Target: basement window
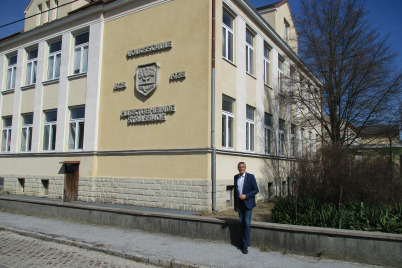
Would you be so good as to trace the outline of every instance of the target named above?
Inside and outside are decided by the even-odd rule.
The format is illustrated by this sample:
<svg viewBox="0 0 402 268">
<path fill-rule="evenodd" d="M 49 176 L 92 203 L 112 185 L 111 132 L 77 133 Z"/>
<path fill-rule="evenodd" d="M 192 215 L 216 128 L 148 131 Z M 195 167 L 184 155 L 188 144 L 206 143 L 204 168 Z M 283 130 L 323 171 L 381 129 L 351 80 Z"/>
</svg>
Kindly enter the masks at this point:
<svg viewBox="0 0 402 268">
<path fill-rule="evenodd" d="M 21 193 L 24 193 L 25 191 L 25 179 L 21 178 L 18 179 L 21 189 L 20 187 L 21 191 Z"/>
</svg>

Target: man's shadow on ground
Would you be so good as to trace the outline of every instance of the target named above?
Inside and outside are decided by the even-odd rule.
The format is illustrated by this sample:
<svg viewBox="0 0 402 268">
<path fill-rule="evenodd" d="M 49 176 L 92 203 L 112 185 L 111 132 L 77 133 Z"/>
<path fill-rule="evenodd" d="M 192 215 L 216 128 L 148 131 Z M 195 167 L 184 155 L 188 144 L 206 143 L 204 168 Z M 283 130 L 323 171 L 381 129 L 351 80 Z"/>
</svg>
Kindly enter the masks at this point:
<svg viewBox="0 0 402 268">
<path fill-rule="evenodd" d="M 224 218 L 217 218 L 224 221 L 225 222 L 222 227 L 222 229 L 229 229 L 230 240 L 231 244 L 237 248 L 237 249 L 241 250 L 241 249 L 243 245 L 243 236 L 240 225 L 239 220 L 236 220 Z"/>
</svg>

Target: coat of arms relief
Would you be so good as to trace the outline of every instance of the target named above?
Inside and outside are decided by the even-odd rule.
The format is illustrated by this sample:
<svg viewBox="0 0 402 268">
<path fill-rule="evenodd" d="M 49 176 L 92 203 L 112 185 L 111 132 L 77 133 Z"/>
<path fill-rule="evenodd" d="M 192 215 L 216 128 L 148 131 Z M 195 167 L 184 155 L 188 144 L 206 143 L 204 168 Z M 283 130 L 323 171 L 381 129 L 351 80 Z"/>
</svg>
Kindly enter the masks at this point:
<svg viewBox="0 0 402 268">
<path fill-rule="evenodd" d="M 136 70 L 136 84 L 135 89 L 136 87 L 137 92 L 145 96 L 146 96 L 156 89 L 158 85 L 158 75 L 159 67 L 156 63 L 152 63 L 150 64 L 139 66 Z"/>
</svg>

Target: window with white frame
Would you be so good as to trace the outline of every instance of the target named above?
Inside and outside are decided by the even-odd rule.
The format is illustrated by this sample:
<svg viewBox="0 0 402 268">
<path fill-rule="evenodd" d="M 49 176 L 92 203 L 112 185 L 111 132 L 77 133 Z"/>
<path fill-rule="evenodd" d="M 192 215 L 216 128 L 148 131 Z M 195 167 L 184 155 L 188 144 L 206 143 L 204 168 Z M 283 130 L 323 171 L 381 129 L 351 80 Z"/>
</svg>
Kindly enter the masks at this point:
<svg viewBox="0 0 402 268">
<path fill-rule="evenodd" d="M 278 75 L 277 77 L 278 81 L 277 83 L 278 87 L 278 91 L 280 92 L 284 92 L 284 74 L 283 76 L 284 61 L 279 55 L 278 58 Z"/>
<path fill-rule="evenodd" d="M 248 30 L 246 30 L 246 72 L 250 74 L 254 74 L 254 49 L 253 45 L 254 41 L 254 35 Z"/>
<path fill-rule="evenodd" d="M 286 21 L 288 20 L 284 19 L 284 39 L 287 44 L 289 41 L 289 32 L 290 24 Z"/>
<path fill-rule="evenodd" d="M 266 85 L 270 85 L 270 50 L 272 49 L 268 48 L 270 47 L 264 46 L 264 84 Z"/>
<path fill-rule="evenodd" d="M 44 126 L 43 147 L 44 152 L 45 151 L 53 151 L 55 150 L 56 140 L 56 135 L 57 115 L 57 110 L 54 110 L 50 111 L 45 111 L 44 114 L 45 116 L 44 121 L 45 119 Z"/>
<path fill-rule="evenodd" d="M 86 33 L 79 34 L 75 36 L 74 57 L 74 68 L 73 72 L 74 74 L 85 73 L 87 72 L 88 56 L 88 54 L 89 32 L 84 32 Z"/>
<path fill-rule="evenodd" d="M 290 142 L 290 148 L 289 153 L 290 151 L 290 156 L 294 157 L 296 155 L 295 151 L 296 153 L 296 125 L 292 124 L 291 125 Z"/>
<path fill-rule="evenodd" d="M 253 107 L 247 105 L 246 108 L 246 150 L 249 151 L 254 151 L 254 108 L 251 108 Z"/>
<path fill-rule="evenodd" d="M 61 53 L 61 47 L 62 43 L 61 40 L 49 44 L 48 70 L 47 77 L 48 80 L 56 79 L 60 77 L 60 73 Z"/>
<path fill-rule="evenodd" d="M 6 90 L 11 90 L 15 88 L 16 71 L 17 61 L 17 55 L 13 55 L 13 56 L 8 57 L 8 61 L 7 76 L 6 86 Z"/>
<path fill-rule="evenodd" d="M 285 152 L 285 140 L 286 142 L 285 133 L 285 121 L 281 119 L 279 119 L 279 155 L 284 156 Z"/>
<path fill-rule="evenodd" d="M 272 116 L 269 114 L 265 113 L 264 116 L 264 121 L 265 139 L 265 153 L 267 154 L 271 154 L 272 135 Z"/>
<path fill-rule="evenodd" d="M 38 53 L 38 48 L 34 48 L 36 49 L 32 49 L 27 52 L 27 58 L 26 77 L 26 85 L 28 85 L 35 84 L 36 82 L 37 61 Z"/>
<path fill-rule="evenodd" d="M 32 113 L 28 114 L 22 115 L 22 124 L 21 143 L 21 152 L 29 152 L 31 151 L 32 139 L 33 116 L 33 114 Z"/>
<path fill-rule="evenodd" d="M 69 138 L 68 149 L 72 150 L 76 150 L 83 149 L 84 127 L 85 109 L 84 105 L 80 107 L 70 108 L 69 134 Z"/>
<path fill-rule="evenodd" d="M 234 20 L 232 16 L 227 12 L 224 9 L 223 14 L 223 24 L 222 35 L 223 33 L 222 40 L 222 55 L 223 57 L 231 62 L 233 62 L 233 58 L 234 40 L 233 35 L 234 37 L 233 30 L 233 24 Z"/>
<path fill-rule="evenodd" d="M 11 135 L 12 131 L 12 117 L 10 116 L 6 117 L 3 117 L 3 123 L 2 138 L 1 151 L 4 152 L 10 152 Z"/>
<path fill-rule="evenodd" d="M 222 148 L 227 149 L 233 149 L 234 131 L 234 101 L 228 98 L 224 97 L 223 96 L 222 103 Z"/>
</svg>

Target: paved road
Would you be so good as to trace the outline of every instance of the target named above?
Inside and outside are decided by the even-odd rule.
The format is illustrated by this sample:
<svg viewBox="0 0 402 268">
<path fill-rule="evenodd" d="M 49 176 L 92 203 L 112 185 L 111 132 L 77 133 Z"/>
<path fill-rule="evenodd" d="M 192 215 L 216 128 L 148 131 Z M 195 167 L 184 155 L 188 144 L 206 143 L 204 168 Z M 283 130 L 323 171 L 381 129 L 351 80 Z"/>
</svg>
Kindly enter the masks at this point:
<svg viewBox="0 0 402 268">
<path fill-rule="evenodd" d="M 229 244 L 182 238 L 159 234 L 146 233 L 141 231 L 120 229 L 108 227 L 82 224 L 51 219 L 34 217 L 0 212 L 0 230 L 11 237 L 10 231 L 38 238 L 81 247 L 111 254 L 162 266 L 185 267 L 268 267 L 309 267 L 350 268 L 373 267 L 359 264 L 290 255 L 278 252 L 264 252 L 257 248 L 250 248 L 248 255 L 244 255 L 235 247 Z M 89 260 L 111 262 L 101 257 L 92 257 L 88 255 L 86 264 L 80 267 L 89 267 Z M 57 252 L 57 247 L 52 255 L 57 255 L 59 261 L 63 261 L 64 251 Z M 31 246 L 16 253 L 30 252 L 37 246 Z M 37 253 L 33 259 L 42 258 L 41 253 Z M 79 261 L 73 259 L 67 266 L 72 265 Z M 33 267 L 42 267 L 44 266 L 32 264 Z M 53 245 L 48 248 L 55 248 Z M 55 265 L 50 267 L 60 267 Z M 43 252 L 51 249 L 46 249 Z"/>
<path fill-rule="evenodd" d="M 73 268 L 84 267 L 103 267 L 107 268 L 118 267 L 127 267 L 150 268 L 155 266 L 148 265 L 130 260 L 99 252 L 61 244 L 21 235 L 16 233 L 5 231 L 0 231 L 0 268 L 2 267 L 41 267 L 45 268 L 49 267 L 69 267 Z"/>
</svg>

